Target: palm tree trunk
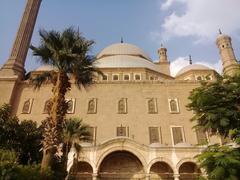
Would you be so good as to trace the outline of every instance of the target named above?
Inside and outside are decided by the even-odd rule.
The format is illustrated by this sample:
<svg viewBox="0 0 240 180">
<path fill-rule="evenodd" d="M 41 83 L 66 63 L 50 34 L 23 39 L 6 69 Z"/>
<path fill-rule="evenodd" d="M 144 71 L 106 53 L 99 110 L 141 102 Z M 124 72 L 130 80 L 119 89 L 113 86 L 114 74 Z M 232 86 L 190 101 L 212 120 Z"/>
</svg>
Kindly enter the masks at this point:
<svg viewBox="0 0 240 180">
<path fill-rule="evenodd" d="M 68 76 L 64 73 L 60 72 L 59 71 L 57 79 L 55 84 L 54 82 L 52 103 L 51 110 L 47 119 L 45 129 L 44 127 L 43 142 L 43 157 L 41 165 L 41 169 L 52 168 L 55 152 L 56 154 L 57 148 L 62 142 L 62 135 L 63 121 L 67 112 L 67 108 L 68 108 L 67 104 L 65 101 L 65 95 L 68 90 L 70 90 L 71 85 Z"/>
<path fill-rule="evenodd" d="M 52 150 L 47 150 L 49 151 L 44 151 L 43 154 L 43 156 L 41 164 L 41 170 L 45 170 L 45 168 L 51 167 L 53 162 L 54 156 L 54 154 Z"/>
</svg>

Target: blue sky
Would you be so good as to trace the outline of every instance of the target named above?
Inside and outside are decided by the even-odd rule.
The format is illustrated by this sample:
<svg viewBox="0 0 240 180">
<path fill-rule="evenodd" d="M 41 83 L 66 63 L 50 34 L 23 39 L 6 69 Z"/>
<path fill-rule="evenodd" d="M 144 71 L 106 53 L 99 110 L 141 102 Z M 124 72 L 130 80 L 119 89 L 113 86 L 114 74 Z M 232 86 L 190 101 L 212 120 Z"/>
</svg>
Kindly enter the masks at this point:
<svg viewBox="0 0 240 180">
<path fill-rule="evenodd" d="M 172 63 L 172 71 L 175 72 L 188 63 L 187 58 L 190 53 L 195 63 L 202 63 L 220 69 L 219 54 L 215 44 L 215 40 L 218 34 L 218 28 L 221 28 L 223 32 L 229 34 L 232 38 L 236 56 L 240 59 L 240 13 L 239 9 L 240 5 L 240 0 L 142 0 L 52 0 L 43 0 L 38 17 L 32 40 L 32 44 L 37 45 L 39 40 L 38 31 L 40 28 L 60 30 L 72 26 L 78 27 L 85 37 L 89 39 L 93 39 L 96 43 L 92 51 L 95 54 L 108 45 L 119 42 L 121 37 L 128 43 L 134 44 L 145 50 L 153 60 L 158 60 L 157 50 L 162 42 L 166 48 L 167 46 L 169 59 Z M 26 0 L 1 0 L 0 5 L 0 22 L 1 26 L 0 31 L 0 65 L 6 61 L 10 52 L 25 5 Z M 39 65 L 29 51 L 26 63 L 26 67 L 27 71 L 33 70 Z"/>
</svg>

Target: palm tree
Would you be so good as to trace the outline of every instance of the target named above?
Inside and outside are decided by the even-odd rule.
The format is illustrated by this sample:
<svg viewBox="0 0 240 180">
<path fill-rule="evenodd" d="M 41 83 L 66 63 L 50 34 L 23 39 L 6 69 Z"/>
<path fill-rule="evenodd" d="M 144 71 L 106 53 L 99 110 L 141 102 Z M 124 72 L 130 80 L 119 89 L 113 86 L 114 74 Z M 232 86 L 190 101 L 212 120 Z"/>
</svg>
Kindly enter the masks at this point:
<svg viewBox="0 0 240 180">
<path fill-rule="evenodd" d="M 40 30 L 40 45 L 36 47 L 32 45 L 29 47 L 33 50 L 33 55 L 38 57 L 38 60 L 45 65 L 51 65 L 54 69 L 51 71 L 45 72 L 32 79 L 32 82 L 38 90 L 43 83 L 52 83 L 53 87 L 52 91 L 53 95 L 51 99 L 51 104 L 49 108 L 49 115 L 44 124 L 43 145 L 43 157 L 41 167 L 43 169 L 50 167 L 51 168 L 53 164 L 54 155 L 62 141 L 63 123 L 67 111 L 68 105 L 65 99 L 65 95 L 71 88 L 71 82 L 75 83 L 79 89 L 83 88 L 92 84 L 96 73 L 100 73 L 94 66 L 94 57 L 88 54 L 94 42 L 90 40 L 87 40 L 71 27 L 63 31 L 63 32 Z"/>
<path fill-rule="evenodd" d="M 90 140 L 91 136 L 91 134 L 88 128 L 89 128 L 89 126 L 82 123 L 82 122 L 83 121 L 78 118 L 69 118 L 64 121 L 63 132 L 63 142 L 64 146 L 63 151 L 65 162 L 64 167 L 65 165 L 65 169 L 67 169 L 68 156 L 68 152 L 69 154 L 71 146 L 72 148 L 73 146 L 77 153 L 79 153 L 81 147 L 79 144 L 80 142 Z"/>
</svg>

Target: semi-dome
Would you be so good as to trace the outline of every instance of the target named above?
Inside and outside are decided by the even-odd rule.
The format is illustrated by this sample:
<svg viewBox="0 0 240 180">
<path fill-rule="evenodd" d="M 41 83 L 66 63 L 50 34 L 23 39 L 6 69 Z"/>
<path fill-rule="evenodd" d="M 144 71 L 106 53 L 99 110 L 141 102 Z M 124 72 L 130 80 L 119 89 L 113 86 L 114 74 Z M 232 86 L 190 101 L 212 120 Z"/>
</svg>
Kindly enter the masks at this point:
<svg viewBox="0 0 240 180">
<path fill-rule="evenodd" d="M 186 72 L 193 70 L 212 70 L 212 69 L 204 65 L 200 64 L 193 64 L 189 65 L 183 68 L 178 72 L 176 76 L 178 76 Z"/>
<path fill-rule="evenodd" d="M 116 43 L 118 44 L 113 44 L 105 48 L 97 55 L 97 59 L 99 59 L 107 56 L 124 55 L 134 56 L 141 57 L 148 60 L 151 60 L 147 53 L 146 54 L 143 50 L 136 46 L 131 44 L 125 43 Z"/>
</svg>

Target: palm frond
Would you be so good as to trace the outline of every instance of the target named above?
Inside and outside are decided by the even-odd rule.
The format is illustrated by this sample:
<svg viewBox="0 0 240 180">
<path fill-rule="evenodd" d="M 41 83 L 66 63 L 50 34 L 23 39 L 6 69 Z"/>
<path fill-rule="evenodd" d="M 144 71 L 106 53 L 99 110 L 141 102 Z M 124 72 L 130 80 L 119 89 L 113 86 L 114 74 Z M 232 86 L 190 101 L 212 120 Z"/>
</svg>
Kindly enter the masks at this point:
<svg viewBox="0 0 240 180">
<path fill-rule="evenodd" d="M 54 80 L 54 74 L 56 74 L 52 71 L 48 71 L 46 72 L 42 72 L 44 73 L 40 74 L 35 77 L 29 80 L 33 83 L 35 89 L 39 89 L 42 85 L 44 83 L 49 82 L 47 81 L 53 82 Z"/>
<path fill-rule="evenodd" d="M 78 118 L 69 118 L 71 119 L 66 119 L 64 123 L 63 134 L 63 138 L 65 142 L 72 143 L 75 141 L 89 140 L 89 139 L 91 135 L 88 128 L 89 126 L 82 123 L 82 122 L 83 121 Z"/>
</svg>

